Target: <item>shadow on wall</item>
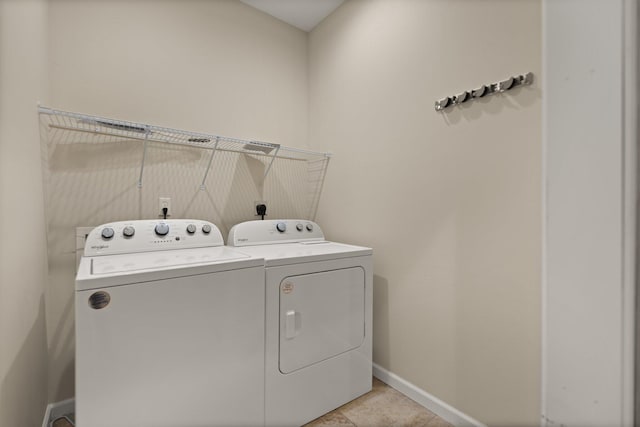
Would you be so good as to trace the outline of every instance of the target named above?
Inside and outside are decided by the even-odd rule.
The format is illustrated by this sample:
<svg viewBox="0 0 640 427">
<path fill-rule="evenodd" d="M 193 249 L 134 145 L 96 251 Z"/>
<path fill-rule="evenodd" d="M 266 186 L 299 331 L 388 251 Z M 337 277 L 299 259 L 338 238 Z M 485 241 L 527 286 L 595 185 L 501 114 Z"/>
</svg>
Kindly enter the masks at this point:
<svg viewBox="0 0 640 427">
<path fill-rule="evenodd" d="M 41 141 L 46 210 L 49 275 L 47 298 L 47 327 L 53 333 L 49 341 L 49 401 L 61 401 L 74 395 L 74 299 L 76 227 L 91 227 L 114 221 L 159 218 L 159 197 L 171 197 L 170 218 L 189 218 L 209 220 L 218 226 L 225 237 L 233 224 L 255 219 L 255 201 L 267 201 L 269 219 L 286 218 L 314 219 L 328 161 L 318 163 L 296 159 L 276 158 L 266 180 L 264 174 L 272 157 L 219 150 L 211 157 L 212 150 L 149 141 L 143 169 L 142 165 L 144 142 L 116 136 L 58 129 L 48 126 L 45 118 L 41 118 Z M 142 176 L 142 187 L 137 185 Z"/>
<path fill-rule="evenodd" d="M 27 427 L 37 427 L 41 426 L 47 403 L 45 389 L 32 389 L 33 385 L 46 384 L 46 357 L 47 353 L 45 309 L 44 296 L 41 296 L 38 312 L 33 324 L 23 344 L 10 365 L 6 375 L 0 385 L 0 425 L 8 427 L 14 426 Z"/>
<path fill-rule="evenodd" d="M 61 311 L 61 316 L 53 331 L 49 340 L 50 344 L 49 349 L 49 365 L 50 371 L 55 372 L 56 377 L 52 379 L 49 389 L 52 396 L 72 396 L 75 385 L 75 341 L 74 314 L 74 294 L 72 289 L 71 292 L 63 292 L 66 300 Z M 58 402 L 61 399 L 53 399 Z"/>
<path fill-rule="evenodd" d="M 375 338 L 373 342 L 373 360 L 378 364 L 385 367 L 390 366 L 389 354 L 391 354 L 390 350 L 389 331 L 389 303 L 388 299 L 389 291 L 388 289 L 389 285 L 388 279 L 374 274 L 373 281 L 373 311 L 375 315 L 373 318 L 373 327 Z"/>
<path fill-rule="evenodd" d="M 516 110 L 534 105 L 541 99 L 541 90 L 536 82 L 531 86 L 518 87 L 504 93 L 499 93 L 481 98 L 472 100 L 466 103 L 447 108 L 437 114 L 442 114 L 443 119 L 449 125 L 457 124 L 464 120 L 467 121 L 472 121 L 480 119 L 486 115 L 496 115 L 501 113 L 506 109 L 512 109 Z"/>
</svg>

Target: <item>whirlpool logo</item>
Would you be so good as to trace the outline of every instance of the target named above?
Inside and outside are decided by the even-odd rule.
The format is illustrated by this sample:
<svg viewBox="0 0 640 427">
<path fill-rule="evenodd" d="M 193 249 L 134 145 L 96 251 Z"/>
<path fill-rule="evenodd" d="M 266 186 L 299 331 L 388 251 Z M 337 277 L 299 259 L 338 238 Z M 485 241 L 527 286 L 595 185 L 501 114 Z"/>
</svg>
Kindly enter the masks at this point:
<svg viewBox="0 0 640 427">
<path fill-rule="evenodd" d="M 92 248 L 91 249 L 99 250 L 108 248 L 110 246 L 108 245 L 94 245 L 90 247 Z"/>
<path fill-rule="evenodd" d="M 92 294 L 89 298 L 88 302 L 90 307 L 97 310 L 102 309 L 109 305 L 111 298 L 108 292 L 103 291 L 99 291 Z"/>
</svg>

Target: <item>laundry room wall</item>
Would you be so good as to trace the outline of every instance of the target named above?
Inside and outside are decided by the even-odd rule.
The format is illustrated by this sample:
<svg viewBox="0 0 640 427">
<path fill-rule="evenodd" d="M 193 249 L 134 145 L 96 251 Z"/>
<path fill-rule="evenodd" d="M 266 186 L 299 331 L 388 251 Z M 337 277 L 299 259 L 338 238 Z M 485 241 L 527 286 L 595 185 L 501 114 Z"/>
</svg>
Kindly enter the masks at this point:
<svg viewBox="0 0 640 427">
<path fill-rule="evenodd" d="M 47 0 L 24 0 L 20 1 L 0 1 L 0 206 L 3 210 L 0 214 L 0 325 L 0 427 L 36 427 L 41 425 L 47 401 L 47 350 L 45 310 L 46 268 L 46 241 L 40 163 L 40 148 L 36 107 L 38 100 L 46 102 L 48 98 L 47 65 Z"/>
<path fill-rule="evenodd" d="M 317 219 L 332 239 L 374 247 L 374 363 L 481 422 L 493 426 L 538 425 L 540 410 L 541 118 L 541 2 L 537 0 L 349 0 L 310 33 L 310 147 L 335 152 L 325 184 Z M 434 100 L 530 71 L 535 74 L 535 84 L 439 112 L 434 111 Z"/>
<path fill-rule="evenodd" d="M 235 0 L 91 1 L 57 0 L 50 3 L 50 54 L 51 106 L 58 109 L 187 130 L 276 143 L 296 147 L 306 147 L 308 106 L 306 33 Z M 44 165 L 46 176 L 50 295 L 47 313 L 50 355 L 49 401 L 60 400 L 74 395 L 74 308 L 75 226 L 96 226 L 108 221 L 159 217 L 158 196 L 171 197 L 171 216 L 209 219 L 220 226 L 224 236 L 234 223 L 254 218 L 255 200 L 266 200 L 269 216 L 309 216 L 308 195 L 298 185 L 306 171 L 278 158 L 265 183 L 262 179 L 266 163 L 253 157 L 221 152 L 216 154 L 203 191 L 199 188 L 211 153 L 207 150 L 151 144 L 145 164 L 141 189 L 136 186 L 141 165 L 143 143 L 51 128 L 43 118 Z"/>
</svg>

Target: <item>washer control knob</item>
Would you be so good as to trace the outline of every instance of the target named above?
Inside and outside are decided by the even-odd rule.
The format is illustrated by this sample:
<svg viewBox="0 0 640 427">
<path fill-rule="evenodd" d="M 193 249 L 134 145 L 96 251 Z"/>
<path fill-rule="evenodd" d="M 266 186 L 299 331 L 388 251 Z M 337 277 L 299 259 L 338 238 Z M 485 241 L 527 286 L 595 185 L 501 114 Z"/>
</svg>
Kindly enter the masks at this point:
<svg viewBox="0 0 640 427">
<path fill-rule="evenodd" d="M 211 226 L 208 224 L 206 224 L 202 226 L 202 230 L 204 234 L 209 234 L 211 231 Z"/>
<path fill-rule="evenodd" d="M 123 235 L 126 237 L 131 237 L 135 234 L 135 230 L 134 227 L 130 226 L 126 226 L 123 230 Z"/>
<path fill-rule="evenodd" d="M 155 233 L 160 236 L 164 236 L 168 234 L 170 229 L 168 224 L 163 222 L 159 222 L 155 227 Z"/>
<path fill-rule="evenodd" d="M 302 224 L 299 223 L 296 225 L 296 229 L 300 232 L 302 232 L 304 228 Z"/>
<path fill-rule="evenodd" d="M 277 231 L 281 232 L 285 232 L 286 230 L 286 223 L 282 222 L 278 222 L 276 226 Z"/>
<path fill-rule="evenodd" d="M 193 224 L 189 224 L 186 228 L 187 233 L 192 234 L 194 234 L 196 231 L 196 226 Z"/>
<path fill-rule="evenodd" d="M 306 229 L 310 232 L 313 231 L 313 224 L 309 223 L 306 225 Z"/>
<path fill-rule="evenodd" d="M 113 237 L 115 233 L 113 228 L 109 227 L 107 227 L 103 229 L 101 233 L 102 238 L 107 240 L 112 238 Z"/>
</svg>

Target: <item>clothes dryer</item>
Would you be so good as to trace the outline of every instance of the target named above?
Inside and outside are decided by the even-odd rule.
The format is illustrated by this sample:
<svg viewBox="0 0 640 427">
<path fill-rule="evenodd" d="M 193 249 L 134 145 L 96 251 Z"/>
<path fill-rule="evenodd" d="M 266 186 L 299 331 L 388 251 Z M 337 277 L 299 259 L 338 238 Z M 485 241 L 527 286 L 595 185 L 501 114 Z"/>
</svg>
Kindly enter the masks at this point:
<svg viewBox="0 0 640 427">
<path fill-rule="evenodd" d="M 264 424 L 264 319 L 263 260 L 243 254 L 224 245 L 219 229 L 210 222 L 195 220 L 145 220 L 116 222 L 97 227 L 89 234 L 76 279 L 76 417 L 78 427 L 132 427 L 259 426 Z"/>
<path fill-rule="evenodd" d="M 315 222 L 299 220 L 244 221 L 230 229 L 228 244 L 245 253 L 265 260 L 264 284 L 266 293 L 265 344 L 265 421 L 267 426 L 300 426 L 372 390 L 372 249 L 325 241 L 321 228 Z"/>
</svg>

